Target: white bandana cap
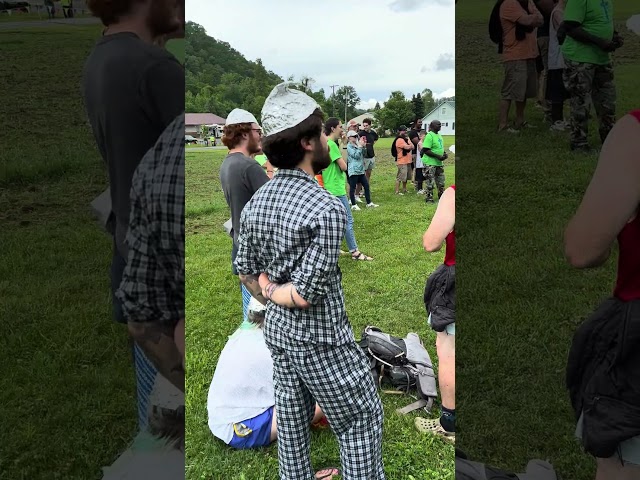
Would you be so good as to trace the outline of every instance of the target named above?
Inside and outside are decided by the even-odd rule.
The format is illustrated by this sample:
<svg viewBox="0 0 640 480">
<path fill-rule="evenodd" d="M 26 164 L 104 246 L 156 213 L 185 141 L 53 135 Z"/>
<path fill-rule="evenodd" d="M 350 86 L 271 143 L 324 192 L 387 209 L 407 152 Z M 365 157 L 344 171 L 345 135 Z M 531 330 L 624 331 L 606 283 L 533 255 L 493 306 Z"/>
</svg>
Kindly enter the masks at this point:
<svg viewBox="0 0 640 480">
<path fill-rule="evenodd" d="M 258 123 L 254 115 L 247 111 L 242 109 L 236 108 L 230 112 L 226 120 L 225 125 L 230 125 L 246 123 Z"/>
<path fill-rule="evenodd" d="M 316 101 L 305 93 L 299 90 L 288 88 L 296 83 L 294 82 L 283 82 L 275 87 L 267 98 L 261 112 L 264 135 L 267 136 L 279 133 L 295 126 L 299 124 L 310 116 L 314 111 L 320 107 Z"/>
</svg>

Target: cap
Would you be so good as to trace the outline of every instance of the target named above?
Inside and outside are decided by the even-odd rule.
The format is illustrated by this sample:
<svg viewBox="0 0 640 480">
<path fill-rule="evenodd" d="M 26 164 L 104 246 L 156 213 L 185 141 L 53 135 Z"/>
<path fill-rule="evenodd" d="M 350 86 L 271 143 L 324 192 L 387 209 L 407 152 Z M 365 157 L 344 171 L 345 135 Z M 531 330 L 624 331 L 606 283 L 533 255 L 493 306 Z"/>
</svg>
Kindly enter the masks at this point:
<svg viewBox="0 0 640 480">
<path fill-rule="evenodd" d="M 257 300 L 255 298 L 251 297 L 248 307 L 248 312 L 252 312 L 257 313 L 263 312 L 266 308 L 266 306 L 261 303 Z"/>
<path fill-rule="evenodd" d="M 258 122 L 254 116 L 254 115 L 249 112 L 245 110 L 236 108 L 230 112 L 226 120 L 225 125 L 231 125 L 245 123 L 254 123 L 258 124 Z"/>
<path fill-rule="evenodd" d="M 627 28 L 638 35 L 640 35 L 640 15 L 634 15 L 628 19 L 626 23 Z"/>
<path fill-rule="evenodd" d="M 275 87 L 268 96 L 262 109 L 261 115 L 263 123 L 262 125 L 265 137 L 276 134 L 293 127 L 299 124 L 310 116 L 314 111 L 320 107 L 316 101 L 305 93 L 299 90 L 288 88 L 297 83 L 291 82 L 283 82 Z"/>
<path fill-rule="evenodd" d="M 358 136 L 357 132 L 353 131 L 349 131 L 347 135 L 347 137 L 356 137 Z"/>
<path fill-rule="evenodd" d="M 404 125 L 401 125 L 398 129 L 398 131 L 406 131 L 407 129 L 408 128 Z"/>
</svg>

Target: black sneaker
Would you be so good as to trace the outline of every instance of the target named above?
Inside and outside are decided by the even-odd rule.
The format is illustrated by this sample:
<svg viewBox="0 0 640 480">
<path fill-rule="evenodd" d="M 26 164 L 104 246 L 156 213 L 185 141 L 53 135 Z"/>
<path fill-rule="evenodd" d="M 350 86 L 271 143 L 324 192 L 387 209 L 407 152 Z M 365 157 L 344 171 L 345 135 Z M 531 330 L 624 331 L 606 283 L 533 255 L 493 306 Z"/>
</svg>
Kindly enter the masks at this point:
<svg viewBox="0 0 640 480">
<path fill-rule="evenodd" d="M 431 204 L 435 203 L 434 199 L 432 198 L 434 197 L 427 197 L 425 201 L 426 203 L 430 203 Z"/>
</svg>

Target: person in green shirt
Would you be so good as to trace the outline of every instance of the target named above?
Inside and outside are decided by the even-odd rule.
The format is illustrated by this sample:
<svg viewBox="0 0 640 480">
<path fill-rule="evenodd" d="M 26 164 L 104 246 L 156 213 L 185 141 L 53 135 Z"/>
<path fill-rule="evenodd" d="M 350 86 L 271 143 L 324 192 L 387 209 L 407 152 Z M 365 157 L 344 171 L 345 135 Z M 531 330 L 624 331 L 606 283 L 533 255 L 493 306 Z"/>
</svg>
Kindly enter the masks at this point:
<svg viewBox="0 0 640 480">
<path fill-rule="evenodd" d="M 274 168 L 267 158 L 265 154 L 259 154 L 254 157 L 254 158 L 259 164 L 261 166 L 266 170 L 267 176 L 271 179 L 273 178 L 274 172 Z"/>
<path fill-rule="evenodd" d="M 570 144 L 571 150 L 591 152 L 588 142 L 588 126 L 592 102 L 598 118 L 600 139 L 603 143 L 615 123 L 616 103 L 616 94 L 613 68 L 609 54 L 622 46 L 622 39 L 614 29 L 613 18 L 613 0 L 571 0 L 566 3 L 563 23 L 558 34 L 565 62 L 563 77 L 565 86 L 570 98 Z"/>
<path fill-rule="evenodd" d="M 322 178 L 325 190 L 339 199 L 344 206 L 347 216 L 347 224 L 345 234 L 345 238 L 353 260 L 374 260 L 359 251 L 353 227 L 354 222 L 349 201 L 347 198 L 346 183 L 347 179 L 347 164 L 343 158 L 341 151 L 337 143 L 343 134 L 343 127 L 339 119 L 332 117 L 325 122 L 324 130 L 328 138 L 329 155 L 331 160 L 330 164 L 322 173 Z"/>
<path fill-rule="evenodd" d="M 445 176 L 443 162 L 448 156 L 444 149 L 444 142 L 443 137 L 438 133 L 441 129 L 441 122 L 438 120 L 433 120 L 429 126 L 429 131 L 423 140 L 423 144 L 421 152 L 423 164 L 426 170 L 426 189 L 427 187 L 426 203 L 434 203 L 433 195 L 434 185 L 437 186 L 439 200 L 443 194 L 445 185 Z"/>
</svg>

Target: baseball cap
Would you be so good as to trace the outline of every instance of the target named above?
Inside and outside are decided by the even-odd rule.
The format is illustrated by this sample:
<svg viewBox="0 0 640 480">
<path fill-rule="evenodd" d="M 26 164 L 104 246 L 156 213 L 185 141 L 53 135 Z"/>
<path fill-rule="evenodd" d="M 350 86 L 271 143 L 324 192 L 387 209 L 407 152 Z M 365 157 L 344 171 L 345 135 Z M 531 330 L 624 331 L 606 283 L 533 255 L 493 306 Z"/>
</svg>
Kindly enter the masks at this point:
<svg viewBox="0 0 640 480">
<path fill-rule="evenodd" d="M 401 125 L 398 129 L 398 131 L 406 131 L 407 129 L 408 128 L 404 125 Z"/>
<path fill-rule="evenodd" d="M 357 132 L 353 131 L 349 131 L 347 135 L 347 137 L 356 137 L 358 136 Z"/>
</svg>

